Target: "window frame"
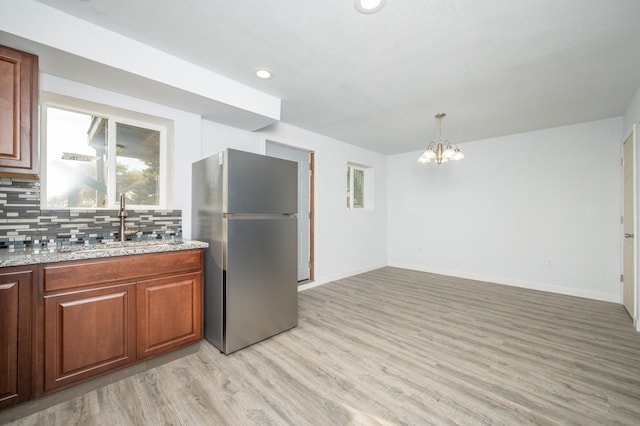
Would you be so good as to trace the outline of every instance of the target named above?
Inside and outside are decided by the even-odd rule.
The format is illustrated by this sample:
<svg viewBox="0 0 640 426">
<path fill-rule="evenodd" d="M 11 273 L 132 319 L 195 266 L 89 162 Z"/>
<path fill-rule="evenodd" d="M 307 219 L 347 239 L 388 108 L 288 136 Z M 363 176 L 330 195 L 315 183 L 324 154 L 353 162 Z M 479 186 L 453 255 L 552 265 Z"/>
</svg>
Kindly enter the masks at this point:
<svg viewBox="0 0 640 426">
<path fill-rule="evenodd" d="M 347 208 L 349 210 L 362 210 L 367 208 L 366 184 L 367 178 L 367 169 L 366 167 L 351 163 L 347 163 L 347 180 L 348 184 L 347 193 L 347 201 L 348 199 Z M 354 175 L 356 170 L 362 173 L 362 205 L 358 206 L 354 205 L 355 182 Z"/>
<path fill-rule="evenodd" d="M 128 204 L 127 208 L 159 210 L 167 209 L 169 188 L 168 183 L 169 166 L 168 161 L 168 126 L 136 117 L 144 114 L 79 99 L 65 97 L 64 101 L 53 99 L 44 100 L 40 103 L 41 149 L 41 209 L 59 209 L 59 207 L 51 207 L 47 205 L 47 168 L 48 164 L 47 151 L 47 109 L 50 107 L 76 113 L 100 117 L 107 120 L 107 127 L 108 153 L 116 153 L 115 155 L 108 155 L 107 162 L 107 207 L 65 207 L 61 209 L 76 210 L 112 210 L 118 208 L 118 198 L 116 192 L 116 165 L 117 153 L 116 149 L 117 127 L 118 123 L 147 129 L 159 132 L 159 203 L 155 205 Z M 157 121 L 161 121 L 161 117 L 156 117 Z M 51 94 L 54 99 L 55 94 Z"/>
</svg>

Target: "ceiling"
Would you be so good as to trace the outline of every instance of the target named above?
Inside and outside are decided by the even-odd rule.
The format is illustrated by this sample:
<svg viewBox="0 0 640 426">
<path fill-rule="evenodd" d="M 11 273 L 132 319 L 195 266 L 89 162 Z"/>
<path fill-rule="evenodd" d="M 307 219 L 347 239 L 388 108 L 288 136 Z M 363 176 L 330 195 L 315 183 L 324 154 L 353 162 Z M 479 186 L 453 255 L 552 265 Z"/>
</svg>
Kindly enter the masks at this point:
<svg viewBox="0 0 640 426">
<path fill-rule="evenodd" d="M 622 115 L 640 85 L 640 0 L 587 1 L 583 0 L 389 0 L 378 14 L 359 14 L 350 0 L 278 1 L 250 0 L 38 0 L 39 2 L 144 43 L 246 85 L 282 99 L 281 121 L 385 154 L 419 150 L 436 135 L 435 113 L 446 112 L 442 135 L 456 143 L 618 116 Z M 271 80 L 258 80 L 253 73 L 256 67 L 266 67 L 275 73 Z"/>
</svg>

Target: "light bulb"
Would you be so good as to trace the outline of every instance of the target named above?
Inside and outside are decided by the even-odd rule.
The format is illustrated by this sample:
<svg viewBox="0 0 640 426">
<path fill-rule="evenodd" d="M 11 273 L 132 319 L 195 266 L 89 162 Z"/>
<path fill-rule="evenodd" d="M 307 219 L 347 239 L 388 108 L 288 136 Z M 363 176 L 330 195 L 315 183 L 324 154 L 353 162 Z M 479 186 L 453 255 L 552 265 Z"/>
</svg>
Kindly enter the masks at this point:
<svg viewBox="0 0 640 426">
<path fill-rule="evenodd" d="M 360 0 L 359 2 L 362 7 L 363 8 L 369 10 L 374 9 L 380 5 L 381 1 L 379 0 Z"/>
<path fill-rule="evenodd" d="M 269 70 L 265 68 L 256 68 L 255 73 L 256 77 L 263 80 L 271 79 L 272 77 L 272 72 Z"/>
<path fill-rule="evenodd" d="M 455 153 L 454 149 L 450 146 L 447 146 L 443 152 L 443 157 L 449 159 L 453 157 Z"/>
<path fill-rule="evenodd" d="M 384 7 L 386 0 L 354 0 L 354 5 L 357 11 L 361 13 L 368 14 L 376 13 Z"/>
<path fill-rule="evenodd" d="M 429 146 L 422 154 L 418 160 L 418 161 L 422 163 L 426 163 L 430 162 L 435 159 L 437 158 L 436 154 L 431 146 Z"/>
<path fill-rule="evenodd" d="M 460 160 L 464 159 L 464 154 L 458 149 L 460 148 L 456 148 L 455 151 L 454 155 L 452 159 L 455 160 Z"/>
</svg>

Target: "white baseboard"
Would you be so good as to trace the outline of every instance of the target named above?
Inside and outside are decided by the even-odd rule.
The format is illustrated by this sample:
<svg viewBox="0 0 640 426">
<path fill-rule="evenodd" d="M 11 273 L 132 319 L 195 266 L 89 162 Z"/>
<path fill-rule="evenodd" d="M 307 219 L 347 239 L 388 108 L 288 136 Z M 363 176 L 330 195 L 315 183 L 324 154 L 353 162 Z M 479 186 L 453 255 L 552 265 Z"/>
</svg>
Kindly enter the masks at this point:
<svg viewBox="0 0 640 426">
<path fill-rule="evenodd" d="M 621 303 L 619 295 L 614 293 L 607 293 L 591 291 L 582 289 L 529 281 L 501 277 L 447 270 L 416 265 L 393 262 L 387 265 L 385 264 L 376 265 L 329 276 L 319 278 L 311 282 L 299 286 L 297 291 L 303 291 L 341 279 L 367 272 L 387 266 L 432 273 L 499 284 L 542 291 L 615 303 Z M 638 322 L 637 327 L 640 333 L 640 322 Z"/>
<path fill-rule="evenodd" d="M 311 282 L 298 286 L 298 292 L 303 291 L 341 279 L 356 275 L 367 272 L 387 266 L 387 264 L 382 264 L 378 265 L 375 265 L 346 272 L 329 276 L 321 277 Z"/>
<path fill-rule="evenodd" d="M 529 289 L 579 297 L 621 304 L 620 295 L 613 293 L 607 293 L 591 291 L 582 289 L 528 281 L 512 279 L 503 277 L 489 276 L 477 274 L 433 268 L 416 265 L 392 262 L 388 266 L 412 270 L 456 277 L 500 284 Z"/>
</svg>

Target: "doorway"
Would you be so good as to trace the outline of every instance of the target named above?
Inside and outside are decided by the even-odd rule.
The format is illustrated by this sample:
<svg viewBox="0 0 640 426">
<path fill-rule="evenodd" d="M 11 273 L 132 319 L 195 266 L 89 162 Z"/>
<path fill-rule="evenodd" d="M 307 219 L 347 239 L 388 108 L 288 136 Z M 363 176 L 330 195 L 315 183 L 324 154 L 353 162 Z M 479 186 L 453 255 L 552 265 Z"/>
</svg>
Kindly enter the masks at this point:
<svg viewBox="0 0 640 426">
<path fill-rule="evenodd" d="M 314 165 L 313 161 L 314 157 L 313 152 L 299 149 L 269 141 L 266 141 L 266 155 L 273 157 L 294 161 L 298 163 L 298 270 L 297 274 L 299 283 L 314 280 L 314 261 L 313 257 L 314 253 L 313 219 L 314 215 L 313 208 L 314 204 L 313 197 L 313 179 Z"/>
<path fill-rule="evenodd" d="M 623 304 L 635 324 L 636 318 L 635 311 L 636 307 L 635 274 L 635 243 L 634 230 L 635 226 L 634 181 L 634 137 L 635 131 L 633 131 L 623 144 L 623 216 L 622 220 L 623 226 L 623 274 L 622 279 L 623 287 L 622 296 Z"/>
</svg>

